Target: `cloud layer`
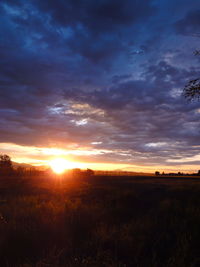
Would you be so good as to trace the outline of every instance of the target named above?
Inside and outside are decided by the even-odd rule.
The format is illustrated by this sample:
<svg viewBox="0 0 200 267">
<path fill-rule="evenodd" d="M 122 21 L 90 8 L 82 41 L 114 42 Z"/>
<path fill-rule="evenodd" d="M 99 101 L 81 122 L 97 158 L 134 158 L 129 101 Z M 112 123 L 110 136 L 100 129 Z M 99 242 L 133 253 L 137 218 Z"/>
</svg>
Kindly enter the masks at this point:
<svg viewBox="0 0 200 267">
<path fill-rule="evenodd" d="M 104 151 L 91 156 L 82 154 L 78 159 L 84 161 L 106 162 L 151 165 L 192 164 L 187 158 L 193 158 L 197 168 L 200 161 L 198 157 L 200 144 L 200 103 L 187 103 L 180 92 L 189 79 L 199 77 L 199 59 L 193 56 L 193 50 L 199 48 L 200 12 L 197 1 L 189 5 L 187 1 L 154 1 L 150 0 L 134 1 L 109 0 L 93 1 L 70 0 L 26 1 L 3 0 L 0 4 L 1 23 L 0 28 L 0 142 L 17 144 L 23 146 L 71 148 L 75 149 L 84 148 L 91 151 Z"/>
</svg>

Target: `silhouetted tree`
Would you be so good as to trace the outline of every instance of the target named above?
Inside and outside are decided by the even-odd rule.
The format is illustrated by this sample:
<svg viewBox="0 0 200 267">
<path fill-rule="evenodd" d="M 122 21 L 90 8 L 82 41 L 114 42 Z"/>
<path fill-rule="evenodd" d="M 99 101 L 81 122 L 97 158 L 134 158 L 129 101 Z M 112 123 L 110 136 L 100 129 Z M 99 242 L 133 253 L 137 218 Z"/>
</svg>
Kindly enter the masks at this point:
<svg viewBox="0 0 200 267">
<path fill-rule="evenodd" d="M 90 169 L 87 169 L 86 172 L 87 177 L 90 177 L 94 175 L 94 171 Z"/>
<path fill-rule="evenodd" d="M 22 176 L 26 173 L 26 169 L 24 167 L 21 166 L 17 167 L 16 172 L 16 173 L 18 176 Z"/>
<path fill-rule="evenodd" d="M 81 170 L 79 168 L 76 168 L 72 169 L 72 176 L 75 177 L 80 177 L 81 175 Z"/>
<path fill-rule="evenodd" d="M 183 91 L 183 96 L 184 94 L 185 98 L 191 101 L 196 99 L 199 100 L 200 100 L 200 78 L 195 78 L 197 79 L 194 79 L 188 82 L 185 87 Z M 195 56 L 199 56 L 200 54 L 200 50 L 196 50 L 194 53 Z"/>
<path fill-rule="evenodd" d="M 196 78 L 198 79 L 191 80 L 185 87 L 183 93 L 185 97 L 189 100 L 190 100 L 190 101 L 195 99 L 200 100 L 200 78 Z"/>
<path fill-rule="evenodd" d="M 13 170 L 11 158 L 7 155 L 0 155 L 0 172 L 5 174 L 6 173 L 11 173 Z"/>
</svg>

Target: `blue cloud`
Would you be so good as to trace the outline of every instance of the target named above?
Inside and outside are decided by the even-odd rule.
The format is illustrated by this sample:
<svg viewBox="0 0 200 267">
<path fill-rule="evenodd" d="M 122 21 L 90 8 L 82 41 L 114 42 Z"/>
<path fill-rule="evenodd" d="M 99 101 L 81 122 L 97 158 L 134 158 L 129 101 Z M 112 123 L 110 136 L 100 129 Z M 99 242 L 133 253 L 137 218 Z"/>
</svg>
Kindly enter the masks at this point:
<svg viewBox="0 0 200 267">
<path fill-rule="evenodd" d="M 159 162 L 164 164 L 171 155 L 193 156 L 197 154 L 196 146 L 199 145 L 199 103 L 186 103 L 180 92 L 184 85 L 188 80 L 198 76 L 199 72 L 199 63 L 192 55 L 193 49 L 199 42 L 190 37 L 190 33 L 197 33 L 200 24 L 198 6 L 196 2 L 188 6 L 188 1 L 165 1 L 153 1 L 149 0 L 135 1 L 104 0 L 100 1 L 51 1 L 13 1 L 1 1 L 0 50 L 0 112 L 1 116 L 0 133 L 0 142 L 11 142 L 23 144 L 47 145 L 57 139 L 60 143 L 72 142 L 84 144 L 98 143 L 98 148 L 112 150 L 108 160 L 122 160 L 130 162 L 138 162 L 146 156 L 145 162 Z M 165 143 L 169 144 L 164 148 L 147 144 Z M 82 105 L 82 110 L 75 109 L 77 104 Z M 121 150 L 127 157 L 118 155 Z M 84 120 L 84 125 L 76 123 Z"/>
</svg>

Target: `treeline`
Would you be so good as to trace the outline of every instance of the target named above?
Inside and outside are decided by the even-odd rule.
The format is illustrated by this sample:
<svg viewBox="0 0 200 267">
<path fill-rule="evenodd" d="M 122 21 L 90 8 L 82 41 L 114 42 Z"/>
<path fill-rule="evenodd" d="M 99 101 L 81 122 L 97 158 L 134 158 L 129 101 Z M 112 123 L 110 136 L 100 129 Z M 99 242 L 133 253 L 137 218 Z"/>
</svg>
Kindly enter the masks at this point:
<svg viewBox="0 0 200 267">
<path fill-rule="evenodd" d="M 189 173 L 191 174 L 181 172 L 173 173 L 167 173 L 163 172 L 161 173 L 158 171 L 155 172 L 155 175 L 158 176 L 200 176 L 200 171 L 199 169 L 197 173 Z"/>
<path fill-rule="evenodd" d="M 37 174 L 42 174 L 43 172 L 33 167 L 27 168 L 21 166 L 15 167 L 14 167 L 11 159 L 9 155 L 3 154 L 4 155 L 0 155 L 0 177 L 9 177 L 7 176 L 15 177 L 30 176 L 39 175 Z"/>
<path fill-rule="evenodd" d="M 55 173 L 53 173 L 52 169 L 47 167 L 45 170 L 40 170 L 35 167 L 31 167 L 27 168 L 22 166 L 15 167 L 12 162 L 11 157 L 7 155 L 0 155 L 0 178 L 7 177 L 13 177 L 11 178 L 20 177 L 43 177 L 55 175 Z M 75 178 L 82 177 L 90 177 L 95 175 L 94 171 L 90 169 L 83 170 L 76 168 L 75 169 L 67 170 L 62 174 L 62 177 L 71 177 Z"/>
</svg>

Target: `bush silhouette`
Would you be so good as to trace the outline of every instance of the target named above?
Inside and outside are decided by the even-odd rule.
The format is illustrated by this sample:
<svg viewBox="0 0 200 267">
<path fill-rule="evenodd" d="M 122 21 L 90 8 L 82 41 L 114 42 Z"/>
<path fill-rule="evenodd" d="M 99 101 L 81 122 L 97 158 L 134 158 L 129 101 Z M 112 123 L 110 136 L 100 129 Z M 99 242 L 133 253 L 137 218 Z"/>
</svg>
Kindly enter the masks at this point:
<svg viewBox="0 0 200 267">
<path fill-rule="evenodd" d="M 13 172 L 13 168 L 11 158 L 7 155 L 0 155 L 0 174 L 11 174 Z"/>
</svg>

